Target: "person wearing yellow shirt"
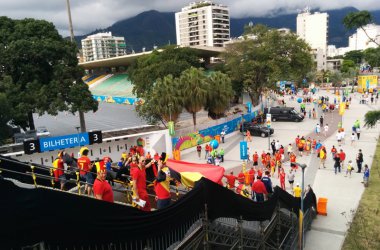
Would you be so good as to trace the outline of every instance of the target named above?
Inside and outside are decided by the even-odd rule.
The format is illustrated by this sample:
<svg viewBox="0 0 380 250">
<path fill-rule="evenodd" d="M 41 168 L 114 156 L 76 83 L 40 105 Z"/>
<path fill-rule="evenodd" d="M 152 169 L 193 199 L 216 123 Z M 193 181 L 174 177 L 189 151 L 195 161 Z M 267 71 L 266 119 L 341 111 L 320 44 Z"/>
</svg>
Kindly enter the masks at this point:
<svg viewBox="0 0 380 250">
<path fill-rule="evenodd" d="M 302 189 L 300 187 L 298 182 L 296 186 L 296 187 L 293 188 L 293 193 L 295 198 L 301 198 Z"/>
</svg>

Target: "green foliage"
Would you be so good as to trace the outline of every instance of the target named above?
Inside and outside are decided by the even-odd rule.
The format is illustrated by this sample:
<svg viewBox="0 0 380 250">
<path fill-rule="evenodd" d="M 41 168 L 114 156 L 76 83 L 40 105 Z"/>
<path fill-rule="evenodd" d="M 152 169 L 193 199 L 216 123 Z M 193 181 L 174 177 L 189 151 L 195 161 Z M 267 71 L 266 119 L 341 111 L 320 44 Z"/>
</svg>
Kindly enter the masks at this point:
<svg viewBox="0 0 380 250">
<path fill-rule="evenodd" d="M 0 93 L 0 105 L 1 109 L 0 116 L 0 146 L 2 143 L 3 139 L 7 138 L 10 136 L 9 132 L 9 127 L 7 126 L 7 122 L 11 120 L 10 105 L 8 102 L 6 95 L 4 93 Z"/>
<path fill-rule="evenodd" d="M 350 60 L 356 63 L 356 64 L 360 64 L 362 62 L 363 56 L 363 52 L 359 50 L 353 50 L 355 51 L 350 51 L 345 54 L 344 59 L 345 60 Z"/>
<path fill-rule="evenodd" d="M 223 56 L 226 62 L 226 67 L 234 85 L 242 85 L 243 90 L 248 93 L 254 105 L 258 103 L 259 94 L 266 88 L 271 88 L 275 86 L 274 83 L 280 80 L 286 80 L 300 82 L 313 67 L 313 63 L 309 46 L 294 34 L 282 34 L 275 30 L 270 30 L 261 25 L 246 27 L 246 35 L 251 34 L 255 39 L 248 39 L 229 45 L 226 50 Z M 233 89 L 239 89 L 239 87 L 234 86 Z"/>
<path fill-rule="evenodd" d="M 209 117 L 213 119 L 217 119 L 223 117 L 226 110 L 229 106 L 231 99 L 233 95 L 233 91 L 231 83 L 231 79 L 227 75 L 220 72 L 214 72 L 209 76 L 207 80 L 208 86 L 208 93 L 205 108 L 208 112 Z"/>
<path fill-rule="evenodd" d="M 370 65 L 373 67 L 379 67 L 380 65 L 380 47 L 376 47 L 378 48 L 369 48 L 367 49 L 363 52 L 365 61 Z"/>
<path fill-rule="evenodd" d="M 161 77 L 161 79 L 170 74 L 175 78 L 180 76 L 182 72 L 192 66 L 196 67 L 200 67 L 200 60 L 195 54 L 193 49 L 187 48 L 177 48 L 174 46 L 168 46 L 166 49 L 160 52 L 156 50 L 151 54 L 141 57 L 128 69 L 128 73 L 133 84 L 133 92 L 137 97 L 142 98 L 149 96 L 157 79 Z"/>
<path fill-rule="evenodd" d="M 347 29 L 352 30 L 350 29 L 355 29 L 360 28 L 374 21 L 371 13 L 367 11 L 359 11 L 357 12 L 351 12 L 346 15 L 343 20 L 343 23 Z"/>
<path fill-rule="evenodd" d="M 358 12 L 354 12 L 348 13 L 345 17 L 344 16 L 343 23 L 347 29 L 358 29 L 358 28 L 362 29 L 370 41 L 378 45 L 379 46 L 380 44 L 374 39 L 368 35 L 366 30 L 363 28 L 368 24 L 373 23 L 374 19 L 371 13 L 367 11 L 359 11 Z"/>
<path fill-rule="evenodd" d="M 338 71 L 333 71 L 335 72 L 331 72 L 330 77 L 329 79 L 332 84 L 332 86 L 337 87 L 339 87 L 341 84 L 343 78 L 341 73 Z"/>
<path fill-rule="evenodd" d="M 67 110 L 73 112 L 80 110 L 84 111 L 97 110 L 97 103 L 92 97 L 87 86 L 82 82 L 83 70 L 78 66 L 77 53 L 78 51 L 75 44 L 62 38 L 58 33 L 53 24 L 46 21 L 33 19 L 13 20 L 6 17 L 0 17 L 0 92 L 5 94 L 10 105 L 10 111 L 13 122 L 17 125 L 24 127 L 34 127 L 33 120 L 28 119 L 33 111 L 42 114 L 46 112 L 51 115 L 55 115 L 60 111 Z"/>
<path fill-rule="evenodd" d="M 206 105 L 208 93 L 207 77 L 205 75 L 202 69 L 199 69 L 192 67 L 189 69 L 184 71 L 181 75 L 180 80 L 182 88 L 184 108 L 193 115 L 193 121 L 194 127 L 196 124 L 196 113 L 202 110 L 202 108 Z"/>
<path fill-rule="evenodd" d="M 365 115 L 365 126 L 368 127 L 374 127 L 380 119 L 380 110 L 377 110 L 373 111 L 368 111 Z"/>
<path fill-rule="evenodd" d="M 346 60 L 343 60 L 341 68 L 341 72 L 346 73 L 350 72 L 351 70 L 356 68 L 356 65 L 354 61 L 348 59 L 344 59 Z"/>
</svg>

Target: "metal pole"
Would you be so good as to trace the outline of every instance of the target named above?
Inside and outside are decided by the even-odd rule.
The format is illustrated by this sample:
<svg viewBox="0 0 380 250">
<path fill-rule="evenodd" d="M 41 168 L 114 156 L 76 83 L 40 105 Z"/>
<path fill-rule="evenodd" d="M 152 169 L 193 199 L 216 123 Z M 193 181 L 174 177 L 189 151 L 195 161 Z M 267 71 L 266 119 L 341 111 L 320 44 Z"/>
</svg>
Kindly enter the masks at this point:
<svg viewBox="0 0 380 250">
<path fill-rule="evenodd" d="M 302 167 L 302 182 L 301 199 L 301 210 L 302 214 L 301 229 L 301 248 L 299 249 L 303 250 L 304 242 L 304 232 L 303 225 L 304 221 L 303 223 L 304 207 L 303 208 L 304 204 L 304 173 L 305 169 L 306 168 Z"/>
<path fill-rule="evenodd" d="M 72 21 L 71 15 L 70 0 L 66 0 L 67 10 L 69 21 L 69 26 L 70 34 L 71 42 L 75 41 L 74 40 L 74 35 Z"/>
<path fill-rule="evenodd" d="M 268 136 L 268 150 L 270 151 L 271 150 L 270 145 L 270 131 L 269 129 Z"/>
<path fill-rule="evenodd" d="M 241 116 L 242 128 L 243 142 L 244 140 L 244 136 L 245 138 L 244 133 L 244 120 L 243 116 L 245 115 L 242 114 Z"/>
</svg>

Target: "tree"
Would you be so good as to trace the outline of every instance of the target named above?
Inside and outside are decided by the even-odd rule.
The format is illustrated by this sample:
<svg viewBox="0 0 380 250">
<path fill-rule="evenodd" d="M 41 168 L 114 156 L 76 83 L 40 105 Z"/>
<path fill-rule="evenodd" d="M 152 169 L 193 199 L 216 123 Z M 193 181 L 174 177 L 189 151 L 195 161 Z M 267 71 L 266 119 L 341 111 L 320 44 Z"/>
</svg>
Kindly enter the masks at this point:
<svg viewBox="0 0 380 250">
<path fill-rule="evenodd" d="M 370 41 L 374 43 L 379 46 L 380 44 L 373 38 L 369 36 L 367 32 L 364 28 L 364 26 L 373 22 L 373 17 L 371 13 L 367 11 L 359 11 L 358 12 L 354 12 L 348 13 L 345 17 L 344 16 L 343 23 L 347 29 L 351 30 L 352 29 L 362 29 Z"/>
<path fill-rule="evenodd" d="M 151 54 L 141 57 L 137 60 L 129 67 L 128 72 L 130 78 L 133 85 L 133 92 L 137 97 L 142 98 L 149 96 L 157 79 L 161 77 L 161 79 L 170 74 L 175 78 L 179 77 L 183 71 L 193 66 L 196 67 L 200 67 L 200 58 L 196 56 L 194 50 L 189 48 L 178 48 L 174 46 L 168 46 L 162 51 L 155 50 Z"/>
<path fill-rule="evenodd" d="M 82 77 L 84 72 L 78 65 L 77 54 L 78 50 L 75 44 L 62 38 L 58 33 L 53 24 L 46 21 L 30 19 L 18 20 L 13 20 L 6 17 L 0 17 L 0 92 L 5 94 L 11 109 L 10 111 L 13 123 L 24 128 L 28 127 L 34 130 L 33 111 L 42 114 L 46 112 L 51 115 L 57 115 L 58 111 L 62 111 L 67 110 L 73 113 L 79 110 L 86 111 L 92 110 L 97 111 L 98 104 L 92 97 L 87 85 L 83 84 Z"/>
<path fill-rule="evenodd" d="M 207 93 L 208 93 L 205 108 L 208 112 L 209 117 L 213 119 L 218 119 L 224 116 L 225 112 L 229 105 L 233 96 L 233 92 L 231 83 L 231 79 L 227 75 L 220 72 L 213 72 L 207 79 L 208 88 Z"/>
<path fill-rule="evenodd" d="M 9 128 L 7 125 L 7 124 L 11 119 L 11 115 L 10 110 L 11 108 L 9 104 L 6 96 L 4 93 L 0 93 L 0 106 L 2 110 L 1 109 L 0 116 L 0 145 L 1 145 L 4 139 L 8 138 L 10 134 L 9 132 Z"/>
<path fill-rule="evenodd" d="M 346 60 L 343 60 L 341 68 L 341 72 L 344 73 L 350 72 L 353 69 L 355 69 L 356 65 L 354 61 L 348 59 L 344 59 Z"/>
<path fill-rule="evenodd" d="M 360 64 L 362 62 L 363 56 L 363 52 L 359 50 L 353 50 L 355 51 L 350 51 L 345 54 L 344 56 L 344 60 L 350 60 L 356 63 L 356 64 Z"/>
<path fill-rule="evenodd" d="M 365 126 L 368 127 L 374 127 L 380 119 L 380 110 L 377 110 L 373 111 L 368 111 L 365 115 Z"/>
<path fill-rule="evenodd" d="M 380 47 L 376 47 L 378 48 L 370 48 L 366 49 L 363 53 L 364 54 L 363 57 L 367 63 L 373 67 L 379 67 L 380 65 Z"/>
<path fill-rule="evenodd" d="M 200 111 L 205 105 L 207 101 L 208 91 L 209 89 L 207 85 L 207 79 L 202 69 L 198 68 L 199 69 L 192 67 L 184 71 L 181 75 L 180 80 L 182 92 L 184 108 L 190 113 L 192 114 L 193 118 L 193 123 L 196 127 L 196 113 Z"/>
<path fill-rule="evenodd" d="M 332 81 L 332 86 L 335 87 L 340 87 L 342 82 L 342 78 L 343 80 L 342 74 L 338 71 L 333 71 L 332 73 L 331 71 L 330 78 L 331 83 Z"/>
<path fill-rule="evenodd" d="M 300 39 L 294 34 L 282 34 L 275 30 L 270 30 L 260 25 L 247 28 L 247 38 L 240 42 L 237 42 L 228 46 L 225 53 L 221 56 L 225 59 L 228 74 L 231 78 L 233 84 L 239 84 L 243 86 L 243 90 L 248 93 L 252 102 L 254 105 L 258 103 L 259 96 L 266 87 L 274 88 L 276 82 L 280 80 L 291 80 L 301 82 L 312 68 L 313 64 L 310 52 L 310 48 L 304 41 Z M 251 39 L 248 38 L 249 34 Z"/>
</svg>

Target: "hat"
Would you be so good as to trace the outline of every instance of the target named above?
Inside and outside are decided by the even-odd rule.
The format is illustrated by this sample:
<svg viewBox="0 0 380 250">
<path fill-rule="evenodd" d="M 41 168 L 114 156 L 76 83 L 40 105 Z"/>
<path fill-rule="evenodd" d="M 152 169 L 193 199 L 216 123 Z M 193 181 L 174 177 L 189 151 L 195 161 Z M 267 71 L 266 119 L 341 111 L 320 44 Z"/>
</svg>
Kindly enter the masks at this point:
<svg viewBox="0 0 380 250">
<path fill-rule="evenodd" d="M 167 160 L 167 154 L 164 152 L 162 152 L 160 158 L 159 158 L 162 162 L 166 162 Z"/>
<path fill-rule="evenodd" d="M 80 154 L 83 155 L 87 155 L 89 151 L 90 150 L 86 147 L 82 147 L 80 150 Z"/>
<path fill-rule="evenodd" d="M 301 184 L 297 183 L 296 186 L 299 186 Z"/>
</svg>

